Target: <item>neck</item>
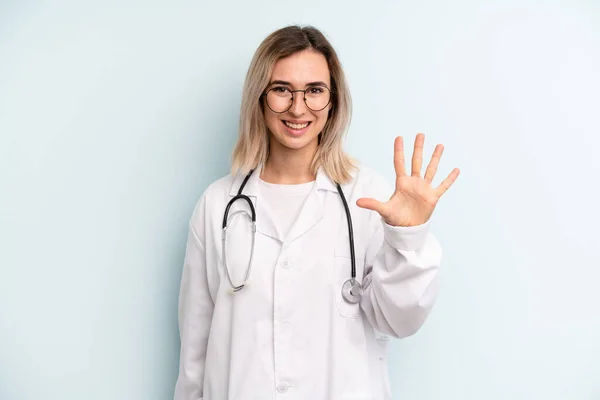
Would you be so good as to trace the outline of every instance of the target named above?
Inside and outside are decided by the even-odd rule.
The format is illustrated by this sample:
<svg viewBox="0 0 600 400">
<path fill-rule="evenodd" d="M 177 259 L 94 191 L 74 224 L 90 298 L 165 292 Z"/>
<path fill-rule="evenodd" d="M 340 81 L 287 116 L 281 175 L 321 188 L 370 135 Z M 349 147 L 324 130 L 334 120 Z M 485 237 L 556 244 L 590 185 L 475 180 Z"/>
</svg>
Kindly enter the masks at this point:
<svg viewBox="0 0 600 400">
<path fill-rule="evenodd" d="M 316 177 L 312 172 L 310 167 L 314 155 L 316 151 L 316 147 L 308 146 L 300 150 L 286 148 L 283 146 L 272 145 L 270 149 L 270 153 L 261 173 L 261 179 L 269 183 L 282 184 L 300 184 L 314 181 Z M 271 143 L 275 141 L 271 139 Z"/>
</svg>

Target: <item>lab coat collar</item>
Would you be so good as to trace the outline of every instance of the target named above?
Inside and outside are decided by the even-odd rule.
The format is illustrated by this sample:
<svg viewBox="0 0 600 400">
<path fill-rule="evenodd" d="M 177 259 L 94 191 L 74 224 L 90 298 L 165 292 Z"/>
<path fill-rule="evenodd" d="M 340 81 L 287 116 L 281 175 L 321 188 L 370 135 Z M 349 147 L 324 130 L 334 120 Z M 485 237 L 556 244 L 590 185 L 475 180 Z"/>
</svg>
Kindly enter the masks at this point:
<svg viewBox="0 0 600 400">
<path fill-rule="evenodd" d="M 257 231 L 280 241 L 286 246 L 307 232 L 322 219 L 324 211 L 324 200 L 327 192 L 333 192 L 337 193 L 337 188 L 335 184 L 327 175 L 322 167 L 318 169 L 314 187 L 309 194 L 297 219 L 292 225 L 285 238 L 277 231 L 276 226 L 270 215 L 269 211 L 265 208 L 263 202 L 259 201 L 259 177 L 263 166 L 261 165 L 255 169 L 244 187 L 243 194 L 247 196 L 252 197 L 256 207 L 257 217 Z M 239 189 L 247 174 L 238 174 L 234 179 L 229 194 L 231 198 L 238 194 Z M 342 185 L 343 188 L 347 185 Z"/>
<path fill-rule="evenodd" d="M 258 185 L 260 172 L 263 166 L 258 166 L 252 173 L 242 192 L 244 195 L 249 196 L 257 197 L 258 195 L 259 189 Z M 236 196 L 243 182 L 246 177 L 246 174 L 238 173 L 234 178 L 230 190 L 229 195 L 232 197 Z"/>
<path fill-rule="evenodd" d="M 259 189 L 259 177 L 263 166 L 259 165 L 254 171 L 245 186 L 243 192 L 247 196 L 258 197 Z M 335 184 L 327 175 L 322 167 L 318 168 L 315 184 L 317 190 L 323 190 L 337 192 L 337 189 Z M 232 197 L 237 195 L 240 187 L 247 175 L 239 173 L 234 178 L 229 194 Z M 354 176 L 354 172 L 352 172 L 353 178 Z"/>
<path fill-rule="evenodd" d="M 304 204 L 301 212 L 297 219 L 293 224 L 283 242 L 284 246 L 291 244 L 295 240 L 306 233 L 322 219 L 324 215 L 326 200 L 333 192 L 336 198 L 339 198 L 336 184 L 328 177 L 323 168 L 319 168 L 316 179 L 314 189 L 309 194 Z M 350 190 L 354 183 L 356 175 L 356 170 L 351 171 L 352 181 L 341 186 L 346 196 L 349 196 Z"/>
</svg>

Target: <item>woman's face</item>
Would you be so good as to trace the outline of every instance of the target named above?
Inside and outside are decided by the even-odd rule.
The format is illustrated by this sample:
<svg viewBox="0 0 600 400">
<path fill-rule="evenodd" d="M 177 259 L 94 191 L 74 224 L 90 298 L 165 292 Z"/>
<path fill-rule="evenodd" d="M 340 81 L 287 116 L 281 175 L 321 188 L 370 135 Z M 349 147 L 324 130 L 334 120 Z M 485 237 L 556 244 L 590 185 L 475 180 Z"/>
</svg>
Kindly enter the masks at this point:
<svg viewBox="0 0 600 400">
<path fill-rule="evenodd" d="M 269 105 L 277 104 L 277 100 L 286 107 L 285 96 L 290 94 L 283 89 L 293 90 L 303 90 L 310 87 L 312 94 L 307 93 L 307 100 L 312 109 L 319 109 L 319 96 L 328 96 L 328 91 L 331 87 L 330 80 L 330 74 L 326 59 L 322 54 L 311 50 L 306 50 L 277 61 L 273 69 L 270 83 L 265 92 L 275 87 L 275 93 L 263 97 L 265 122 L 271 135 L 271 152 L 281 150 L 305 151 L 312 155 L 318 146 L 318 136 L 327 121 L 328 113 L 331 108 L 331 102 L 323 109 L 319 111 L 314 111 L 307 107 L 302 91 L 293 93 L 293 102 L 290 108 L 282 113 L 276 113 L 265 103 L 269 100 Z M 280 110 L 275 107 L 276 112 Z"/>
</svg>

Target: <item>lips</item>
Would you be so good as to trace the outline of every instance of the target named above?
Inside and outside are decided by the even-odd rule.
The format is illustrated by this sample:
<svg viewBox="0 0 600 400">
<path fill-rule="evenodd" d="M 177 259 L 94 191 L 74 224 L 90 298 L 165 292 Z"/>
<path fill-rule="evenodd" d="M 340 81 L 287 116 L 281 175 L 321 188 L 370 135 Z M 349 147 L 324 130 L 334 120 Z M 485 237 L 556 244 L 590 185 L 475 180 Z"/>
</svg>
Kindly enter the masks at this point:
<svg viewBox="0 0 600 400">
<path fill-rule="evenodd" d="M 294 123 L 289 121 L 285 121 L 284 119 L 283 123 L 287 126 L 291 128 L 296 130 L 300 130 L 305 128 L 310 124 L 310 120 L 309 122 L 299 123 Z"/>
<path fill-rule="evenodd" d="M 313 121 L 301 122 L 303 123 L 298 123 L 282 120 L 282 124 L 283 124 L 286 131 L 289 135 L 298 137 L 302 135 L 308 130 L 310 125 Z"/>
</svg>

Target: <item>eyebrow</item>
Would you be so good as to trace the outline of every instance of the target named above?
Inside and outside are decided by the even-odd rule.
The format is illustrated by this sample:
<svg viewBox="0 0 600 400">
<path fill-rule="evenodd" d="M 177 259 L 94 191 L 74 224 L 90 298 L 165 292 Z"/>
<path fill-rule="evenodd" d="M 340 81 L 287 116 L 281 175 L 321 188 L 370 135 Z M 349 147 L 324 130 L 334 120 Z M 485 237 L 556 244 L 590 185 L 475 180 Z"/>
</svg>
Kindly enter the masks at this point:
<svg viewBox="0 0 600 400">
<path fill-rule="evenodd" d="M 281 85 L 292 86 L 290 82 L 279 80 L 275 80 L 271 82 L 270 82 L 269 86 L 274 85 Z M 323 86 L 328 87 L 328 86 L 325 82 L 321 81 L 317 81 L 313 82 L 310 82 L 305 85 L 305 87 L 312 86 Z"/>
</svg>

